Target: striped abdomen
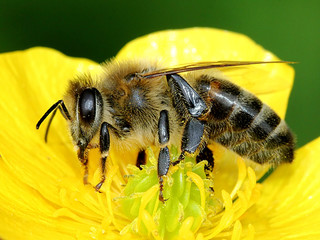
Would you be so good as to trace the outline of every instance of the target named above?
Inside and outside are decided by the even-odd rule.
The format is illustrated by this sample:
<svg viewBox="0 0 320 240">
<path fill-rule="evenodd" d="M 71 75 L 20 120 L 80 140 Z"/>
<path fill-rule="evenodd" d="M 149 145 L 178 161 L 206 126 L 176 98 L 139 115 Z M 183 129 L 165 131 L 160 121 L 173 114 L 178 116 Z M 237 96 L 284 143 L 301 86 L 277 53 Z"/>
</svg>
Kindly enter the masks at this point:
<svg viewBox="0 0 320 240">
<path fill-rule="evenodd" d="M 209 139 L 219 143 L 237 153 L 241 156 L 252 160 L 259 163 L 271 163 L 278 164 L 282 162 L 291 162 L 293 159 L 294 145 L 294 139 L 292 133 L 285 123 L 273 110 L 263 103 L 254 95 L 232 83 L 226 80 L 216 79 L 212 77 L 202 76 L 201 80 L 197 81 L 196 89 L 198 89 L 206 100 L 209 110 L 208 119 Z"/>
</svg>

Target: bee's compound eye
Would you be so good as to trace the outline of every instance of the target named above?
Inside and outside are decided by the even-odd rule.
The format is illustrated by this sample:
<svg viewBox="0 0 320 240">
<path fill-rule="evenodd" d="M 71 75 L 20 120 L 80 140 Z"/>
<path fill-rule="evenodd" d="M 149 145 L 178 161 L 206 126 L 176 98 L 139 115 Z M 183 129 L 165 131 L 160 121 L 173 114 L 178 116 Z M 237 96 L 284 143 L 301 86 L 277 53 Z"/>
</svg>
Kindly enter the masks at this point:
<svg viewBox="0 0 320 240">
<path fill-rule="evenodd" d="M 82 120 L 88 123 L 90 123 L 94 120 L 96 112 L 96 100 L 95 93 L 94 89 L 85 89 L 81 94 L 79 100 L 79 108 L 80 116 Z"/>
</svg>

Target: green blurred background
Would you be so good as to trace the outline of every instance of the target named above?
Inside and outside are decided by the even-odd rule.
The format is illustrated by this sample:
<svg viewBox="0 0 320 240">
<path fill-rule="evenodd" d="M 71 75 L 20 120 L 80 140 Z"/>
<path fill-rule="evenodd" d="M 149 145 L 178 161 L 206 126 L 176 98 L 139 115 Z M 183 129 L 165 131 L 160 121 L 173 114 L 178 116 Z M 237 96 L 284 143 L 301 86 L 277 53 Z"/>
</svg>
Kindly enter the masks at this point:
<svg viewBox="0 0 320 240">
<path fill-rule="evenodd" d="M 296 72 L 295 84 L 291 96 L 286 120 L 297 136 L 299 147 L 320 135 L 320 114 L 319 110 L 320 94 L 320 71 L 318 65 L 320 53 L 320 0 L 271 0 L 267 1 L 241 0 L 220 1 L 210 0 L 165 0 L 160 1 L 152 0 L 68 0 L 43 1 L 39 0 L 0 0 L 0 52 L 4 52 L 29 48 L 35 46 L 45 46 L 57 49 L 68 55 L 88 58 L 100 62 L 115 55 L 120 48 L 130 40 L 142 35 L 159 30 L 200 26 L 214 27 L 244 33 L 282 59 L 287 60 L 298 61 L 299 64 L 294 65 Z"/>
</svg>

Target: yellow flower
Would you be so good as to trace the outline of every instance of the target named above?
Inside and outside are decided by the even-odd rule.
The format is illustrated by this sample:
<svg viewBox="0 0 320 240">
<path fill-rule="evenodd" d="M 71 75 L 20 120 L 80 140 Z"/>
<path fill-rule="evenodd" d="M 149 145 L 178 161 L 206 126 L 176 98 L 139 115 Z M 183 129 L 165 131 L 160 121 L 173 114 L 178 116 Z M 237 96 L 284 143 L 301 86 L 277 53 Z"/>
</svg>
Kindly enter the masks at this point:
<svg viewBox="0 0 320 240">
<path fill-rule="evenodd" d="M 100 66 L 88 60 L 68 57 L 54 50 L 45 48 L 33 48 L 25 51 L 19 51 L 0 55 L 0 77 L 1 85 L 0 108 L 0 238 L 7 239 L 150 239 L 256 239 L 318 239 L 320 235 L 320 195 L 318 190 L 320 183 L 317 173 L 320 163 L 317 159 L 320 155 L 320 138 L 297 150 L 293 164 L 280 166 L 261 184 L 256 184 L 256 178 L 260 178 L 266 168 L 247 162 L 251 166 L 246 166 L 244 161 L 235 154 L 217 145 L 210 146 L 214 151 L 215 167 L 208 180 L 204 173 L 204 161 L 196 165 L 191 157 L 184 163 L 170 168 L 170 172 L 165 180 L 165 197 L 170 198 L 164 205 L 158 201 L 158 183 L 156 171 L 156 149 L 148 149 L 149 163 L 141 170 L 127 164 L 134 164 L 137 152 L 111 152 L 108 162 L 108 176 L 100 194 L 89 185 L 84 186 L 82 182 L 83 171 L 74 151 L 64 119 L 59 115 L 53 120 L 47 145 L 43 139 L 45 128 L 37 132 L 34 125 L 51 104 L 62 97 L 68 81 L 78 74 L 89 71 L 93 74 L 99 74 Z M 117 58 L 148 57 L 160 60 L 168 66 L 199 61 L 232 60 L 278 60 L 275 56 L 265 50 L 243 35 L 215 29 L 195 28 L 155 33 L 132 41 L 119 52 Z M 293 68 L 284 64 L 268 64 L 232 69 L 223 69 L 224 74 L 233 81 L 254 93 L 284 118 L 288 98 L 293 82 Z M 100 172 L 98 151 L 92 150 L 89 157 L 89 181 L 96 184 L 99 180 Z M 171 148 L 172 157 L 176 156 L 176 150 Z"/>
</svg>

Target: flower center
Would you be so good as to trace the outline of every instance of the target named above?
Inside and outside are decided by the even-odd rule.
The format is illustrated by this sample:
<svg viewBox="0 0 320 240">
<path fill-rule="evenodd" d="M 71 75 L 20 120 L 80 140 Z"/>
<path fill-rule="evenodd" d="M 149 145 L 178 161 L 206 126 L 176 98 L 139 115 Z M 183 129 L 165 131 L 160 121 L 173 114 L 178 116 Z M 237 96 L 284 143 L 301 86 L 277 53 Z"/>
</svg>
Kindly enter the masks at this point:
<svg viewBox="0 0 320 240">
<path fill-rule="evenodd" d="M 129 166 L 130 175 L 126 175 L 127 181 L 126 185 L 120 193 L 121 197 L 116 197 L 109 200 L 112 222 L 119 230 L 121 235 L 127 235 L 139 239 L 143 236 L 150 239 L 211 239 L 215 237 L 223 237 L 232 236 L 232 240 L 245 236 L 249 239 L 253 238 L 254 230 L 251 225 L 242 230 L 240 218 L 258 199 L 261 185 L 256 183 L 256 176 L 252 168 L 246 166 L 243 159 L 237 156 L 235 162 L 238 169 L 237 176 L 230 176 L 232 187 L 230 188 L 227 183 L 223 186 L 219 186 L 219 192 L 216 191 L 215 180 L 219 174 L 227 174 L 222 172 L 213 174 L 205 170 L 206 161 L 196 162 L 194 157 L 188 157 L 182 162 L 175 166 L 171 166 L 168 174 L 164 179 L 164 198 L 168 200 L 164 203 L 159 201 L 159 186 L 157 172 L 157 158 L 151 148 L 147 150 L 148 160 L 147 164 L 143 166 L 141 170 L 135 166 Z M 177 159 L 178 153 L 174 146 L 171 150 L 171 159 Z M 111 182 L 106 188 L 107 196 L 111 191 Z"/>
</svg>

